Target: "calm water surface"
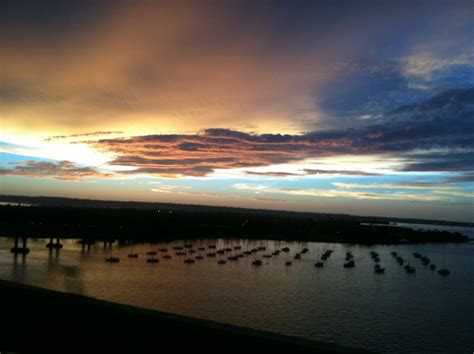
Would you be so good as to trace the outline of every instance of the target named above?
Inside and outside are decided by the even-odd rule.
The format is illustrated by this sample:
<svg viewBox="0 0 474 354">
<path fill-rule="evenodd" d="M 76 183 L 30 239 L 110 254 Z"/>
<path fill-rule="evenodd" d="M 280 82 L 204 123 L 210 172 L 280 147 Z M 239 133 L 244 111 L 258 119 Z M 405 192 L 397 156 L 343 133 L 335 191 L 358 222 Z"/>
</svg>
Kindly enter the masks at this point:
<svg viewBox="0 0 474 354">
<path fill-rule="evenodd" d="M 474 244 L 439 244 L 366 247 L 339 244 L 233 240 L 203 241 L 192 241 L 194 249 L 216 243 L 217 249 L 241 245 L 242 251 L 264 245 L 268 248 L 257 255 L 248 255 L 237 261 L 218 266 L 216 258 L 207 257 L 192 264 L 184 264 L 185 256 L 176 256 L 172 246 L 182 246 L 184 241 L 163 244 L 103 247 L 100 243 L 85 249 L 74 240 L 61 240 L 65 247 L 58 252 L 46 249 L 47 240 L 29 240 L 30 254 L 25 257 L 12 255 L 9 250 L 13 243 L 12 239 L 0 238 L 0 278 L 137 306 L 255 328 L 295 336 L 384 352 L 474 352 Z M 451 276 L 443 277 L 423 266 L 420 261 L 412 256 L 415 251 L 428 256 L 439 267 L 451 270 Z M 160 264 L 147 264 L 146 252 L 166 246 L 173 259 L 165 260 L 159 252 Z M 415 274 L 406 274 L 389 253 L 395 250 L 417 268 Z M 292 250 L 264 260 L 264 265 L 257 267 L 251 265 L 252 259 L 287 246 Z M 377 251 L 387 274 L 374 274 L 370 251 Z M 313 268 L 314 261 L 327 249 L 335 250 L 322 269 Z M 354 254 L 356 266 L 353 270 L 342 267 L 347 250 Z M 300 261 L 291 258 L 304 247 L 310 248 Z M 120 263 L 113 264 L 103 261 L 109 255 L 120 257 Z M 138 259 L 127 258 L 129 252 L 139 253 Z M 292 266 L 285 266 L 285 261 L 292 259 Z M 189 255 L 204 254 L 208 251 Z"/>
</svg>

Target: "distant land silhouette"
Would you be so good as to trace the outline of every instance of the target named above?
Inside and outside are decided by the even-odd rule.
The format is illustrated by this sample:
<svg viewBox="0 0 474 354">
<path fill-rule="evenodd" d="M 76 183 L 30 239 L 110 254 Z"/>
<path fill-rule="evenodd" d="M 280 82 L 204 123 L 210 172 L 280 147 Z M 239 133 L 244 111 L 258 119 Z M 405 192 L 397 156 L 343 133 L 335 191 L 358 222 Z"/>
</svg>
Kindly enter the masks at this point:
<svg viewBox="0 0 474 354">
<path fill-rule="evenodd" d="M 466 242 L 469 238 L 461 234 L 444 231 L 422 231 L 405 228 L 388 226 L 388 222 L 401 222 L 458 226 L 474 226 L 472 223 L 399 218 L 356 216 L 341 214 L 327 214 L 209 206 L 160 203 L 109 201 L 47 197 L 36 197 L 0 195 L 0 236 L 79 238 L 93 240 L 112 240 L 142 242 L 181 239 L 220 238 L 271 239 L 277 240 L 333 242 L 373 244 L 386 244 L 432 242 Z"/>
</svg>

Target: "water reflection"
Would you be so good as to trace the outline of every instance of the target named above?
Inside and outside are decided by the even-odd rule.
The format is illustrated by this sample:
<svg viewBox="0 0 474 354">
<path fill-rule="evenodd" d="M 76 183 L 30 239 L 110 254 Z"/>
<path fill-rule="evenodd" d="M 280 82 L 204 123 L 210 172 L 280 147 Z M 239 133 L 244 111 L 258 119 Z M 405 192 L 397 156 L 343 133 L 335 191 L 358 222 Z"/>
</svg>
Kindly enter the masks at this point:
<svg viewBox="0 0 474 354">
<path fill-rule="evenodd" d="M 474 312 L 474 244 L 468 244 L 375 246 L 286 242 L 281 241 L 213 240 L 185 241 L 150 244 L 80 244 L 73 240 L 61 240 L 65 247 L 60 250 L 48 250 L 45 246 L 47 239 L 31 243 L 31 253 L 25 257 L 10 255 L 11 240 L 0 239 L 0 277 L 54 289 L 88 295 L 113 301 L 303 337 L 385 352 L 414 351 L 465 351 L 473 346 L 472 319 L 465 315 Z M 452 270 L 451 276 L 443 278 L 412 256 L 415 252 L 427 255 L 436 265 Z M 416 273 L 408 275 L 389 252 L 396 252 L 416 267 Z M 374 259 L 369 252 L 376 252 L 386 273 L 377 275 L 374 271 Z M 315 268 L 314 264 L 329 250 L 334 251 L 321 268 Z M 353 255 L 355 268 L 343 268 L 347 252 Z M 161 262 L 154 264 L 147 263 L 148 253 L 153 250 Z M 112 255 L 121 258 L 117 264 L 105 263 L 105 258 Z M 252 261 L 260 258 L 264 264 L 260 267 L 252 266 Z M 195 263 L 185 264 L 184 260 L 189 257 L 195 258 Z M 228 260 L 229 256 L 244 254 L 235 260 Z M 137 253 L 139 258 L 128 258 L 129 253 Z M 440 322 L 445 335 L 439 336 Z M 218 264 L 218 259 L 226 259 L 226 264 Z M 300 259 L 293 259 L 296 253 L 301 253 Z M 208 257 L 207 253 L 216 253 L 214 257 Z M 259 248 L 266 248 L 257 252 L 250 252 Z M 291 266 L 284 265 L 289 261 L 293 262 Z M 231 248 L 226 253 L 217 252 Z M 192 248 L 184 247 L 191 242 Z M 175 255 L 183 251 L 186 255 Z M 288 246 L 289 252 L 282 251 Z"/>
</svg>

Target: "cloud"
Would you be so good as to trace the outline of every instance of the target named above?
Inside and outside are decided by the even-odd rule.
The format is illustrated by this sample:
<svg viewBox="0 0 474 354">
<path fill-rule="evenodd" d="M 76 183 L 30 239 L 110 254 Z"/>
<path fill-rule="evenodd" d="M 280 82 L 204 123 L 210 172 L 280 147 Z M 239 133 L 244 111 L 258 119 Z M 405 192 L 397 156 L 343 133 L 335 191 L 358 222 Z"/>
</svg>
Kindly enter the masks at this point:
<svg viewBox="0 0 474 354">
<path fill-rule="evenodd" d="M 474 198 L 474 193 L 462 190 L 458 187 L 454 186 L 447 186 L 440 183 L 417 183 L 409 182 L 387 183 L 370 183 L 366 184 L 334 182 L 333 185 L 341 188 L 350 190 L 355 189 L 369 189 L 392 190 L 421 190 L 430 192 L 430 195 L 436 196 L 437 195 L 443 195 L 457 197 Z"/>
<path fill-rule="evenodd" d="M 296 162 L 311 158 L 333 157 L 344 155 L 380 155 L 387 159 L 400 159 L 405 162 L 399 171 L 440 171 L 461 172 L 474 171 L 474 89 L 447 90 L 427 100 L 407 106 L 403 106 L 386 114 L 376 123 L 357 129 L 331 130 L 294 135 L 288 134 L 255 134 L 226 129 L 207 129 L 197 134 L 171 134 L 136 136 L 125 138 L 102 139 L 86 142 L 92 146 L 117 157 L 108 164 L 133 167 L 135 170 L 124 172 L 131 174 L 145 174 L 175 176 L 206 176 L 219 169 L 227 169 L 261 167 Z M 337 174 L 370 176 L 375 174 L 367 171 L 307 169 L 304 174 Z M 295 174 L 284 172 L 245 172 L 249 174 L 287 177 Z"/>
<path fill-rule="evenodd" d="M 85 178 L 112 178 L 113 174 L 100 172 L 91 167 L 78 167 L 69 161 L 61 161 L 57 163 L 37 161 L 22 161 L 24 162 L 9 163 L 14 167 L 10 168 L 0 168 L 0 175 L 5 176 L 19 176 L 39 178 L 51 178 L 63 180 L 81 180 Z"/>
<path fill-rule="evenodd" d="M 467 174 L 462 174 L 457 176 L 453 176 L 445 178 L 445 182 L 448 183 L 465 183 L 474 182 L 474 173 L 465 173 Z"/>
<path fill-rule="evenodd" d="M 244 171 L 245 174 L 248 175 L 262 176 L 271 177 L 287 177 L 302 176 L 303 174 L 294 173 L 288 172 L 274 171 L 264 172 L 248 171 Z"/>
<path fill-rule="evenodd" d="M 337 175 L 358 176 L 380 176 L 380 174 L 371 172 L 360 171 L 342 170 L 333 170 L 313 169 L 306 169 L 302 170 L 304 171 L 306 175 Z"/>
<path fill-rule="evenodd" d="M 52 136 L 43 140 L 47 141 L 60 140 L 71 140 L 80 138 L 81 139 L 85 138 L 98 137 L 102 137 L 106 135 L 113 135 L 122 134 L 125 132 L 121 131 L 98 131 L 94 132 L 77 134 L 61 135 Z"/>
<path fill-rule="evenodd" d="M 325 189 L 303 188 L 283 188 L 271 187 L 264 185 L 244 184 L 241 183 L 232 185 L 234 188 L 243 191 L 254 193 L 259 195 L 268 193 L 272 194 L 293 196 L 298 197 L 336 198 L 350 198 L 360 200 L 384 200 L 399 201 L 422 202 L 445 201 L 449 198 L 450 195 L 421 194 L 402 192 L 397 191 L 392 193 L 382 192 L 374 192 L 356 191 L 344 189 Z"/>
</svg>

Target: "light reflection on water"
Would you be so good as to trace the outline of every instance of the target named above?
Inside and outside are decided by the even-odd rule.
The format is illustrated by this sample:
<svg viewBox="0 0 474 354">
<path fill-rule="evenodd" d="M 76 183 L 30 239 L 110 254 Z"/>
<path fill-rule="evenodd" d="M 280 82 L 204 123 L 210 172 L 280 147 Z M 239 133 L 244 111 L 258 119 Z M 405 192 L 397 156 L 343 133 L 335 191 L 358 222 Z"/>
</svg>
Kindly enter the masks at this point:
<svg viewBox="0 0 474 354">
<path fill-rule="evenodd" d="M 0 242 L 0 278 L 58 290 L 82 294 L 117 302 L 276 332 L 384 352 L 417 351 L 471 352 L 474 347 L 473 331 L 474 315 L 474 244 L 438 244 L 365 247 L 354 245 L 241 240 L 193 241 L 194 248 L 216 244 L 218 249 L 238 245 L 242 246 L 242 251 L 262 245 L 268 247 L 261 254 L 288 246 L 292 252 L 266 259 L 261 267 L 252 266 L 250 262 L 258 256 L 249 255 L 235 262 L 217 265 L 219 257 L 199 259 L 193 264 L 184 264 L 185 256 L 175 256 L 173 246 L 183 246 L 183 241 L 164 244 L 103 247 L 100 243 L 84 248 L 74 240 L 62 240 L 64 247 L 61 251 L 49 250 L 45 247 L 48 240 L 29 240 L 30 254 L 25 257 L 12 255 L 9 250 L 14 241 L 2 238 Z M 413 251 L 425 254 L 437 265 L 451 270 L 450 277 L 443 277 L 421 265 L 420 261 L 412 256 Z M 389 254 L 394 249 L 416 267 L 416 274 L 406 274 Z M 146 252 L 166 246 L 173 259 L 165 260 L 159 252 L 160 264 L 148 264 Z M 381 263 L 386 269 L 385 276 L 373 273 L 373 262 L 368 252 L 373 250 L 380 254 Z M 313 268 L 314 261 L 327 249 L 335 250 L 322 269 Z M 342 267 L 346 251 L 351 251 L 355 257 L 356 267 L 348 270 Z M 307 246 L 310 251 L 299 260 L 292 259 L 293 254 Z M 109 255 L 120 257 L 120 263 L 113 264 L 103 261 Z M 130 252 L 139 253 L 139 259 L 127 258 Z M 294 262 L 292 266 L 283 265 L 288 258 Z"/>
</svg>

